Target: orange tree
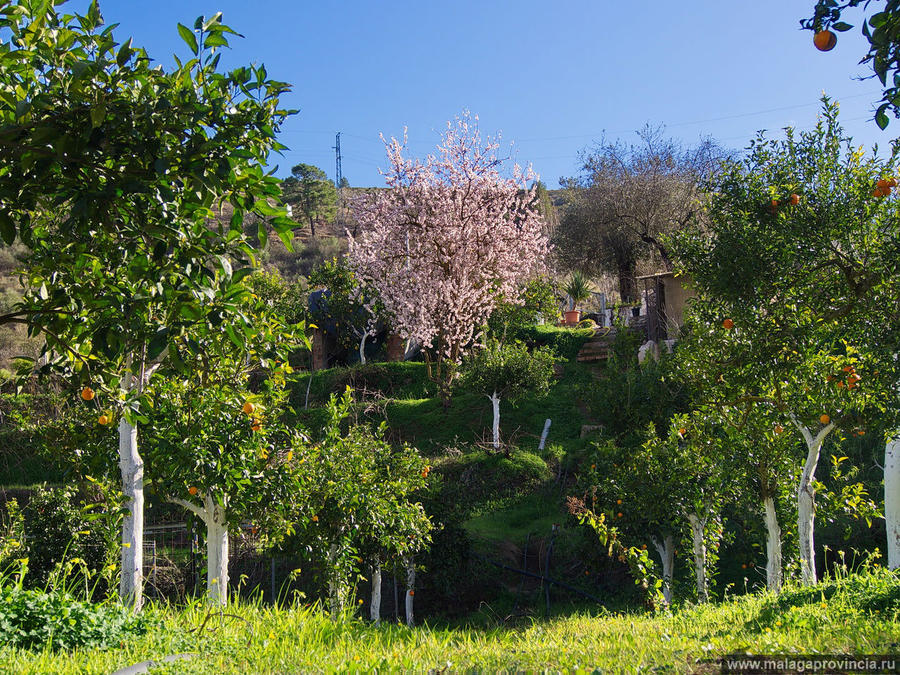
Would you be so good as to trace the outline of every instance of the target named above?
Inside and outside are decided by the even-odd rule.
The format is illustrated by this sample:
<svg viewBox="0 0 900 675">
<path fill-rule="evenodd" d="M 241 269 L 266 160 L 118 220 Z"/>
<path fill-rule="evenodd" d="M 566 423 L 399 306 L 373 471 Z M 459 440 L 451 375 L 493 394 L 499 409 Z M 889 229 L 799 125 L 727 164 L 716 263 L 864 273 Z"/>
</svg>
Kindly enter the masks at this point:
<svg viewBox="0 0 900 675">
<path fill-rule="evenodd" d="M 376 621 L 379 616 L 381 566 L 389 558 L 409 558 L 429 544 L 432 525 L 421 504 L 414 500 L 416 491 L 424 487 L 430 470 L 416 450 L 407 446 L 392 447 L 384 438 L 386 424 L 374 429 L 364 423 L 353 423 L 350 419 L 352 401 L 349 389 L 340 398 L 332 397 L 327 407 L 328 417 L 322 436 L 312 447 L 309 461 L 303 467 L 306 485 L 301 516 L 298 520 L 293 543 L 318 562 L 327 586 L 330 611 L 336 615 L 345 608 L 353 583 L 353 576 L 361 571 L 365 555 L 372 571 L 373 591 L 371 614 Z"/>
<path fill-rule="evenodd" d="M 679 272 L 690 277 L 701 296 L 693 303 L 693 335 L 683 350 L 683 367 L 704 401 L 737 418 L 765 412 L 772 427 L 793 428 L 807 446 L 797 491 L 798 521 L 802 581 L 810 584 L 816 581 L 814 538 L 815 474 L 823 442 L 834 432 L 857 433 L 870 417 L 895 410 L 890 394 L 896 375 L 891 343 L 896 341 L 896 301 L 891 299 L 897 247 L 896 206 L 887 196 L 896 159 L 867 158 L 844 137 L 837 120 L 837 109 L 826 100 L 822 116 L 813 131 L 796 134 L 790 130 L 780 142 L 758 137 L 744 160 L 727 164 L 710 191 L 710 224 L 675 236 L 672 243 Z"/>
<path fill-rule="evenodd" d="M 900 115 L 900 22 L 900 0 L 885 0 L 873 3 L 869 0 L 818 0 L 814 8 L 813 16 L 801 21 L 801 27 L 815 32 L 814 41 L 816 47 L 823 51 L 830 51 L 837 43 L 837 32 L 850 31 L 854 26 L 844 21 L 846 10 L 862 7 L 867 11 L 872 4 L 877 5 L 877 11 L 868 16 L 862 15 L 860 28 L 870 45 L 869 50 L 859 62 L 870 66 L 874 74 L 881 82 L 883 89 L 882 101 L 876 110 L 875 121 L 882 130 L 890 123 L 886 112 L 891 111 L 895 117 Z"/>
<path fill-rule="evenodd" d="M 6 93 L 0 97 L 0 236 L 9 244 L 18 236 L 28 248 L 24 263 L 27 291 L 22 303 L 0 316 L 0 323 L 22 323 L 47 340 L 45 371 L 61 367 L 97 394 L 98 423 L 119 423 L 121 479 L 130 509 L 123 523 L 121 597 L 138 608 L 142 597 L 143 459 L 138 447 L 137 424 L 146 419 L 143 393 L 153 372 L 163 361 L 183 370 L 198 342 L 193 338 L 225 329 L 235 342 L 244 342 L 241 280 L 252 270 L 252 250 L 241 229 L 244 214 L 260 215 L 259 235 L 264 238 L 268 221 L 285 239 L 293 223 L 268 201 L 279 196 L 279 184 L 264 169 L 270 151 L 282 148 L 274 136 L 287 113 L 278 103 L 288 85 L 269 79 L 263 66 L 242 67 L 226 73 L 218 71 L 219 51 L 234 31 L 221 22 L 221 14 L 178 28 L 191 56 L 169 72 L 155 65 L 144 50 L 115 40 L 111 27 L 105 27 L 96 1 L 83 16 L 58 14 L 55 2 L 21 1 L 5 3 L 0 19 L 0 89 Z M 214 222 L 223 201 L 234 209 L 229 223 Z"/>
<path fill-rule="evenodd" d="M 249 353 L 223 335 L 217 339 L 226 344 L 206 350 L 190 362 L 190 375 L 169 368 L 150 386 L 148 406 L 150 421 L 146 429 L 149 489 L 164 499 L 182 506 L 201 520 L 206 528 L 208 597 L 211 603 L 227 604 L 228 586 L 229 537 L 241 523 L 252 522 L 254 530 L 262 530 L 264 540 L 276 541 L 289 530 L 305 491 L 301 464 L 308 459 L 309 445 L 305 436 L 282 421 L 286 411 L 286 385 L 292 371 L 285 358 L 300 343 L 273 318 L 256 315 L 253 334 L 246 336 L 252 347 Z"/>
</svg>

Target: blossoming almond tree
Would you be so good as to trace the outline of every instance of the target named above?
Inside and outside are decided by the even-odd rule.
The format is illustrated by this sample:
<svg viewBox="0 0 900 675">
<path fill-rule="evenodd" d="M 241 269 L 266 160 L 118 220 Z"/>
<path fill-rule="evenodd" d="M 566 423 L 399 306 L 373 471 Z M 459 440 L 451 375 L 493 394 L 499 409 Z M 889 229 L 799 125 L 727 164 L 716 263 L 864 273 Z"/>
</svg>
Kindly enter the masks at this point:
<svg viewBox="0 0 900 675">
<path fill-rule="evenodd" d="M 387 189 L 364 197 L 353 206 L 359 234 L 349 236 L 349 263 L 362 282 L 376 288 L 388 314 L 392 316 L 396 333 L 423 346 L 429 376 L 439 383 L 442 396 L 447 403 L 456 364 L 468 347 L 479 341 L 481 329 L 500 300 L 518 301 L 521 284 L 540 270 L 548 252 L 534 189 L 526 187 L 535 175 L 514 165 L 511 178 L 504 178 L 498 170 L 503 161 L 495 155 L 500 143 L 491 139 L 482 142 L 476 118 L 466 113 L 448 125 L 436 153 L 423 160 L 404 158 L 405 144 L 395 139 L 386 144 L 390 168 L 386 175 Z"/>
</svg>

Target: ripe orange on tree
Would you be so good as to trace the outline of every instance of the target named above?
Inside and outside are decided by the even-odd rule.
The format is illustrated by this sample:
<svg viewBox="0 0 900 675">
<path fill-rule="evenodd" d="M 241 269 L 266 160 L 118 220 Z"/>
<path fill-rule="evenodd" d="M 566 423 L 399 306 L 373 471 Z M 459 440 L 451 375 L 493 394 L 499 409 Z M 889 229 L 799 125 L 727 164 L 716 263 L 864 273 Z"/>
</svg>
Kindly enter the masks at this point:
<svg viewBox="0 0 900 675">
<path fill-rule="evenodd" d="M 830 422 L 831 417 L 827 414 L 823 413 L 820 417 L 819 420 L 821 424 L 826 425 Z"/>
<path fill-rule="evenodd" d="M 783 426 L 779 424 L 775 425 L 774 430 L 775 434 L 780 435 L 784 430 Z"/>
<path fill-rule="evenodd" d="M 255 432 L 261 431 L 262 427 L 262 422 L 258 419 L 253 419 L 251 425 L 251 430 Z"/>
<path fill-rule="evenodd" d="M 255 409 L 254 403 L 247 401 L 243 404 L 241 411 L 245 414 L 249 415 L 253 413 Z"/>
<path fill-rule="evenodd" d="M 101 414 L 98 419 L 98 423 L 105 426 L 105 425 L 109 424 L 110 420 L 108 416 L 105 414 Z"/>
<path fill-rule="evenodd" d="M 95 393 L 91 387 L 85 386 L 81 392 L 81 398 L 86 401 L 90 401 L 94 399 Z"/>
<path fill-rule="evenodd" d="M 722 325 L 724 329 L 728 330 L 733 329 L 734 325 L 735 325 L 733 319 L 729 318 L 727 318 L 723 320 Z"/>
<path fill-rule="evenodd" d="M 790 195 L 790 201 L 791 205 L 795 206 L 799 204 L 800 202 L 800 196 L 795 193 Z"/>
<path fill-rule="evenodd" d="M 188 488 L 189 495 L 196 496 L 199 492 L 197 487 L 193 486 L 192 486 Z"/>
<path fill-rule="evenodd" d="M 821 51 L 829 51 L 835 47 L 837 40 L 836 34 L 829 30 L 825 29 L 826 30 L 821 30 L 815 33 L 814 38 L 814 44 L 817 49 Z"/>
</svg>

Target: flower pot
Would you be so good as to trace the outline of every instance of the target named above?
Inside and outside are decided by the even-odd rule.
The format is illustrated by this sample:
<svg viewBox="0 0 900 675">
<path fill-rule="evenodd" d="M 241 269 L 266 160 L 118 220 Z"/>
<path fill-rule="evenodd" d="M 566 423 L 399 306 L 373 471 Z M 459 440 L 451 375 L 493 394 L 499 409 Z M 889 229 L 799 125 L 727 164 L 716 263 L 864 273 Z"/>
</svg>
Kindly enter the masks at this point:
<svg viewBox="0 0 900 675">
<path fill-rule="evenodd" d="M 566 325 L 573 326 L 579 323 L 581 314 L 580 310 L 572 310 L 564 312 L 565 320 Z"/>
</svg>

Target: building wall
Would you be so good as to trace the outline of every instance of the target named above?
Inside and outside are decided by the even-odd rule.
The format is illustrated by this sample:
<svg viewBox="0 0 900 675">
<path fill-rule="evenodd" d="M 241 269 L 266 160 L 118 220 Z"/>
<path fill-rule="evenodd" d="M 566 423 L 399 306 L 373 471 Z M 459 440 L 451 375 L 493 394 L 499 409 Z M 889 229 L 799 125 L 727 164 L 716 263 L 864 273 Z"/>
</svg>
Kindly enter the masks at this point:
<svg viewBox="0 0 900 675">
<path fill-rule="evenodd" d="M 665 309 L 670 337 L 677 337 L 679 330 L 684 325 L 684 311 L 688 299 L 696 296 L 695 292 L 685 285 L 683 277 L 665 276 L 663 280 L 665 291 Z"/>
</svg>

